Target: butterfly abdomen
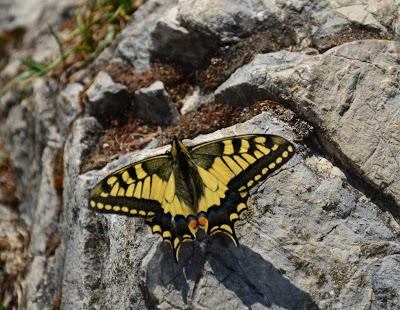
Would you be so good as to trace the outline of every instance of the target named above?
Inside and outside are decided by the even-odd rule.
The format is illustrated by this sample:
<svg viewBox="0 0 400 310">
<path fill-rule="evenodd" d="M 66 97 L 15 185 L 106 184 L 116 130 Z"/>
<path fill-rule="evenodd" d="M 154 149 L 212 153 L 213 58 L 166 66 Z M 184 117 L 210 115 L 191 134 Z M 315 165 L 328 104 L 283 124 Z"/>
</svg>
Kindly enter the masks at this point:
<svg viewBox="0 0 400 310">
<path fill-rule="evenodd" d="M 172 147 L 172 151 L 174 162 L 174 172 L 176 176 L 175 181 L 177 190 L 177 194 L 179 198 L 183 200 L 193 211 L 192 215 L 196 215 L 198 212 L 198 208 L 199 200 L 203 193 L 203 183 L 199 175 L 198 170 L 196 166 L 193 162 L 190 156 L 190 153 L 185 145 L 179 140 L 175 138 Z"/>
</svg>

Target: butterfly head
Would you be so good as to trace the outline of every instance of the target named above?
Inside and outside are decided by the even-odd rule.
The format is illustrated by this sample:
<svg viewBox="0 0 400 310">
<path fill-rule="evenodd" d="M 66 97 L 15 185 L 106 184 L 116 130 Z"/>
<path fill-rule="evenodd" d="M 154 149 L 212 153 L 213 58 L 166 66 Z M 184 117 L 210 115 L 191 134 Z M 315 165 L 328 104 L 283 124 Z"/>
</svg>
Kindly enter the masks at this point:
<svg viewBox="0 0 400 310">
<path fill-rule="evenodd" d="M 189 152 L 187 147 L 176 137 L 174 137 L 172 142 L 171 153 L 173 158 L 177 160 L 184 157 L 189 157 Z"/>
</svg>

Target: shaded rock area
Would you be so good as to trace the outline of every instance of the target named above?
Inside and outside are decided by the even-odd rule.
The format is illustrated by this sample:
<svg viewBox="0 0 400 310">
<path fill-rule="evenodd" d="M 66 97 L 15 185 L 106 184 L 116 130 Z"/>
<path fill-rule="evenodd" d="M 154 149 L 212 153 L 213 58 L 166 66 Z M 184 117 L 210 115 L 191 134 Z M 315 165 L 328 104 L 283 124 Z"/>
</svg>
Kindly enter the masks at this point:
<svg viewBox="0 0 400 310">
<path fill-rule="evenodd" d="M 164 87 L 163 83 L 159 81 L 156 81 L 148 87 L 139 90 L 135 92 L 135 103 L 134 109 L 137 114 L 137 117 L 142 119 L 150 123 L 153 123 L 161 125 L 165 125 L 173 123 L 176 123 L 178 116 L 178 112 L 175 106 L 171 101 L 169 96 Z"/>
<path fill-rule="evenodd" d="M 91 65 L 65 79 L 41 76 L 23 91 L 11 90 L 0 99 L 0 303 L 8 309 L 372 309 L 397 309 L 400 301 L 400 42 L 399 2 L 393 1 L 328 1 L 146 0 L 135 12 L 127 25 Z M 169 150 L 168 144 L 174 135 L 190 145 L 223 137 L 247 133 L 265 133 L 281 135 L 296 144 L 297 154 L 281 169 L 251 190 L 248 209 L 235 225 L 240 244 L 237 248 L 225 236 L 210 237 L 200 233 L 197 240 L 182 246 L 179 263 L 175 262 L 171 249 L 149 230 L 142 219 L 97 214 L 87 208 L 89 190 L 109 173 L 130 163 Z M 1 63 L 0 82 L 19 72 L 17 59 L 29 55 L 44 58 L 58 49 L 57 45 L 39 20 L 51 16 L 51 23 L 62 24 L 79 2 L 34 1 L 24 8 L 20 1 L 0 3 L 0 31 L 8 34 L 23 27 L 19 49 L 9 53 Z M 29 19 L 25 18 L 27 10 L 32 4 L 38 4 Z"/>
<path fill-rule="evenodd" d="M 99 72 L 95 79 L 86 92 L 86 99 L 85 106 L 87 114 L 99 118 L 102 122 L 106 122 L 108 118 L 113 117 L 122 118 L 125 111 L 129 109 L 132 104 L 131 103 L 128 96 L 127 87 L 123 85 L 114 82 L 108 74 L 104 72 Z"/>
</svg>

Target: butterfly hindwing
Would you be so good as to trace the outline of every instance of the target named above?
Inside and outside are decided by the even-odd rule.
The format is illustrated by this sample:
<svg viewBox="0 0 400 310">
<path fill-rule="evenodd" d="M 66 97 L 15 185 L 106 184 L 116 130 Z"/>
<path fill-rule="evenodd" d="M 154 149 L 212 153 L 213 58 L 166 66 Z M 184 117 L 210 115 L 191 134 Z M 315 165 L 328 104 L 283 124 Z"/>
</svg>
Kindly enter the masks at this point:
<svg viewBox="0 0 400 310">
<path fill-rule="evenodd" d="M 246 198 L 241 197 L 241 195 L 237 192 L 228 190 L 226 194 L 226 198 L 222 201 L 222 205 L 218 206 L 214 205 L 209 208 L 207 214 L 208 220 L 208 224 L 206 230 L 206 234 L 213 235 L 219 233 L 223 233 L 229 236 L 236 245 L 238 245 L 238 240 L 236 236 L 234 225 L 239 218 L 241 213 L 246 209 Z"/>
<path fill-rule="evenodd" d="M 173 249 L 176 261 L 178 260 L 179 250 L 182 243 L 183 242 L 191 241 L 195 239 L 195 236 L 188 226 L 186 218 L 182 216 L 177 216 L 173 219 L 170 213 L 160 213 L 152 218 L 146 219 L 146 222 L 150 227 L 153 233 L 158 234 L 168 243 L 170 244 Z"/>
</svg>

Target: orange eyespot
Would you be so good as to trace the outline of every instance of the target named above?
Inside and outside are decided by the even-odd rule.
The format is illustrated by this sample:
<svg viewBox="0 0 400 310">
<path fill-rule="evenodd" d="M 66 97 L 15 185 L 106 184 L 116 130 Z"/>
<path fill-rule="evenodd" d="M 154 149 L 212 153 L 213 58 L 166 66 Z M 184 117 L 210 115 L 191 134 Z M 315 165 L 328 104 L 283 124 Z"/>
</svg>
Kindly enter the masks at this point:
<svg viewBox="0 0 400 310">
<path fill-rule="evenodd" d="M 197 224 L 198 224 L 196 220 L 191 220 L 189 223 L 189 227 L 194 230 L 195 229 L 197 228 Z"/>
<path fill-rule="evenodd" d="M 207 219 L 204 217 L 199 217 L 197 221 L 200 226 L 205 226 L 207 223 Z"/>
</svg>

